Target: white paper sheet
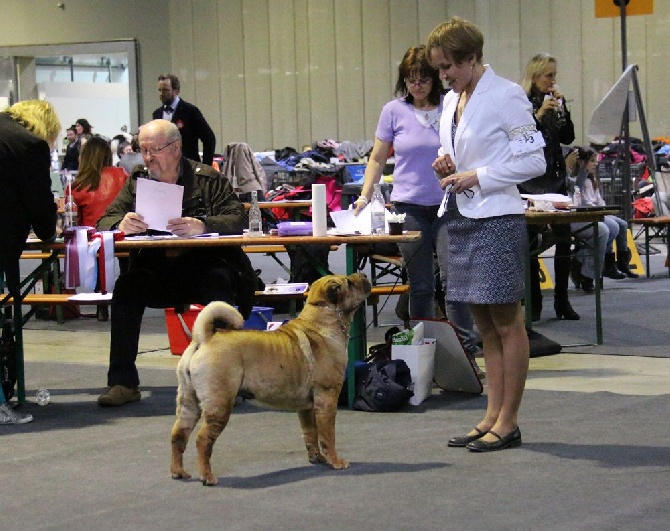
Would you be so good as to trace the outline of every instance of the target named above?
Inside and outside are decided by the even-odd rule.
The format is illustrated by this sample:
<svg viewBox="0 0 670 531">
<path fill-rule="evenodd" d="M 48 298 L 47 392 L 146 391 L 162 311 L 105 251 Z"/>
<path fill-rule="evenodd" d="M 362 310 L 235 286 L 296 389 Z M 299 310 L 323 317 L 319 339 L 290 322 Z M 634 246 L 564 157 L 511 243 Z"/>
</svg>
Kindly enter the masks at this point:
<svg viewBox="0 0 670 531">
<path fill-rule="evenodd" d="M 144 220 L 148 225 L 150 229 L 163 231 L 167 231 L 167 224 L 168 220 L 182 217 L 183 186 L 156 181 L 144 178 L 137 179 L 136 198 L 136 212 L 143 216 Z"/>
<path fill-rule="evenodd" d="M 328 232 L 339 235 L 351 235 L 356 234 L 367 235 L 371 235 L 371 216 L 370 205 L 368 204 L 360 211 L 358 216 L 355 216 L 353 209 L 336 211 L 330 213 L 332 219 L 335 225 L 335 229 Z M 389 219 L 392 213 L 386 208 L 386 227 L 385 232 L 388 233 L 388 225 Z"/>
</svg>

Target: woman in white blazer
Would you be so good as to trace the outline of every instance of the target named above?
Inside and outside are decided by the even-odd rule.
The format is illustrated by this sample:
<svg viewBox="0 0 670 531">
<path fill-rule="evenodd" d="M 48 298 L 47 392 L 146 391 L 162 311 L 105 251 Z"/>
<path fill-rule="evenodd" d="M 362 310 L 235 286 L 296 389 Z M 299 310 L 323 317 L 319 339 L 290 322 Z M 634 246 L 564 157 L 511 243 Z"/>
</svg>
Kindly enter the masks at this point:
<svg viewBox="0 0 670 531">
<path fill-rule="evenodd" d="M 482 63 L 483 36 L 478 28 L 470 22 L 455 17 L 433 29 L 428 41 L 431 62 L 451 91 L 445 97 L 440 127 L 441 147 L 433 167 L 445 191 L 441 210 L 445 221 L 440 229 L 437 246 L 441 269 L 446 271 L 448 299 L 469 303 L 483 340 L 488 386 L 488 404 L 485 416 L 469 434 L 451 439 L 448 446 L 466 447 L 472 451 L 483 452 L 519 446 L 521 442 L 518 414 L 528 369 L 529 347 L 520 303 L 524 292 L 524 266 L 528 245 L 523 203 L 516 185 L 545 172 L 544 139 L 536 128 L 529 101 L 520 86 L 496 75 L 490 67 Z"/>
</svg>

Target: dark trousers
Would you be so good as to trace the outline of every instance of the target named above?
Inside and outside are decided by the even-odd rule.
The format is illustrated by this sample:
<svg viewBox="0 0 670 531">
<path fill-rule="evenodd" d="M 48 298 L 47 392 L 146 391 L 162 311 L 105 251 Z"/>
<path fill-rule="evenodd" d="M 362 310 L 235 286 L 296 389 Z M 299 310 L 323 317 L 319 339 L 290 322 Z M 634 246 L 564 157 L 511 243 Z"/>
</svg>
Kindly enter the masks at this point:
<svg viewBox="0 0 670 531">
<path fill-rule="evenodd" d="M 555 243 L 554 270 L 555 277 L 554 282 L 555 286 L 554 291 L 556 297 L 567 297 L 571 255 L 571 232 L 569 224 L 553 224 L 551 228 L 552 238 L 551 243 Z M 543 227 L 539 225 L 528 225 L 529 242 L 531 257 L 530 264 L 531 298 L 533 306 L 540 304 L 542 297 L 540 286 L 540 271 L 537 251 L 547 249 L 545 242 L 540 242 L 540 237 Z"/>
<path fill-rule="evenodd" d="M 110 364 L 108 372 L 108 386 L 123 385 L 127 387 L 137 387 L 140 382 L 135 362 L 137 355 L 142 318 L 146 307 L 158 308 L 173 307 L 180 307 L 194 303 L 205 304 L 215 300 L 220 300 L 233 304 L 235 291 L 231 278 L 236 278 L 222 266 L 212 267 L 212 263 L 185 263 L 181 260 L 172 260 L 166 259 L 161 267 L 134 267 L 119 276 L 114 289 L 111 310 L 111 327 Z"/>
</svg>

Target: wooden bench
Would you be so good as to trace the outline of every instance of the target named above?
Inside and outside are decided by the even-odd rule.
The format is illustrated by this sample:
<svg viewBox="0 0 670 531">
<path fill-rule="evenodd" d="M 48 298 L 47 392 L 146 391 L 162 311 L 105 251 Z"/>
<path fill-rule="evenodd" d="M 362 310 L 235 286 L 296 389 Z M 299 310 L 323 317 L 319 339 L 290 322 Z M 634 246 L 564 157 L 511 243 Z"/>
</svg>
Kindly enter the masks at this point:
<svg viewBox="0 0 670 531">
<path fill-rule="evenodd" d="M 659 216 L 648 218 L 636 218 L 629 220 L 629 224 L 635 224 L 642 225 L 644 234 L 644 247 L 646 263 L 646 277 L 650 278 L 650 265 L 649 242 L 653 239 L 665 239 L 668 250 L 668 255 L 670 255 L 670 241 L 668 232 L 670 228 L 670 216 Z M 668 265 L 668 275 L 670 278 L 670 262 Z M 652 234 L 649 233 L 652 229 Z"/>
<path fill-rule="evenodd" d="M 111 304 L 111 299 L 97 300 L 71 301 L 72 294 L 31 294 L 26 295 L 23 301 L 24 305 L 36 306 L 41 305 L 64 305 L 69 303 L 73 303 L 81 305 L 107 305 Z M 399 284 L 395 285 L 373 286 L 369 299 L 387 295 L 397 295 L 409 292 L 409 285 L 405 284 Z M 262 291 L 255 291 L 255 297 L 257 301 L 288 300 L 300 300 L 306 298 L 307 293 L 281 293 L 273 294 Z M 9 297 L 8 303 L 13 305 L 13 298 Z"/>
</svg>

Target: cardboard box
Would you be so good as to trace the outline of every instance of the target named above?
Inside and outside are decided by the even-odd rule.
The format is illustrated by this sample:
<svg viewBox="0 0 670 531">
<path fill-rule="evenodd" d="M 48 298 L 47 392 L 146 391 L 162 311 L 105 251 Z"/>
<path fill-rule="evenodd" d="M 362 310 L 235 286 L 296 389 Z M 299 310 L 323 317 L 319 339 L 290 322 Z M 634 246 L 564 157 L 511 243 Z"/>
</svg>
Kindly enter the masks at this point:
<svg viewBox="0 0 670 531">
<path fill-rule="evenodd" d="M 183 314 L 179 315 L 175 312 L 174 308 L 165 308 L 166 323 L 171 354 L 181 356 L 190 343 L 191 339 L 191 331 L 196 318 L 204 306 L 198 305 L 192 305 Z M 254 306 L 250 316 L 244 323 L 243 328 L 247 329 L 266 330 L 268 323 L 273 319 L 273 308 L 265 307 L 258 307 Z"/>
<path fill-rule="evenodd" d="M 414 395 L 410 399 L 409 403 L 415 406 L 420 404 L 431 395 L 432 391 L 436 340 L 431 338 L 425 338 L 422 344 L 416 345 L 392 345 L 392 359 L 403 359 L 410 369 Z"/>
</svg>

